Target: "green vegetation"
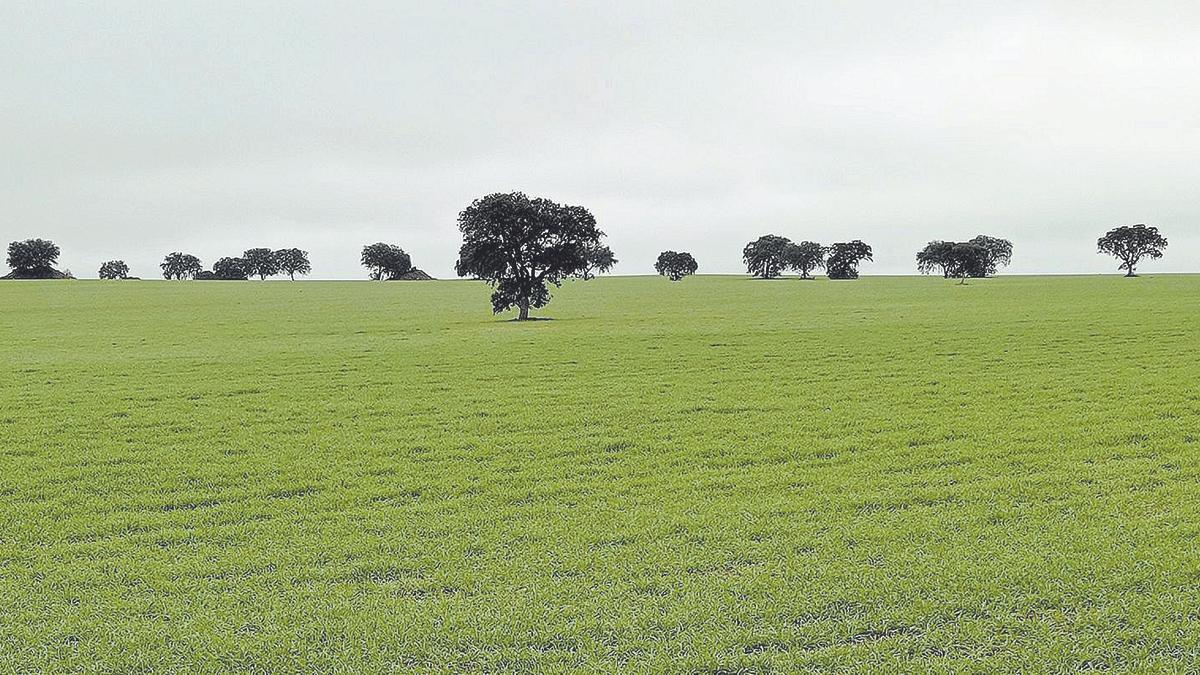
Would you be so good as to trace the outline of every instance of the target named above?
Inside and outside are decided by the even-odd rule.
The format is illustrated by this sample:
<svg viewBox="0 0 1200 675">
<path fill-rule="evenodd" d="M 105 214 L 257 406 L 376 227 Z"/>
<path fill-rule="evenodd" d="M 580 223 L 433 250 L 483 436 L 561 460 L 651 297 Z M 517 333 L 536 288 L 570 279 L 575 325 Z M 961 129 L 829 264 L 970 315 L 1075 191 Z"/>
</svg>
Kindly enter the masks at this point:
<svg viewBox="0 0 1200 675">
<path fill-rule="evenodd" d="M 859 669 L 1194 669 L 1200 666 L 1200 556 L 1194 543 L 1200 530 L 1200 276 L 999 278 L 959 285 L 939 278 L 865 278 L 854 284 L 698 277 L 677 285 L 659 277 L 567 281 L 544 313 L 555 321 L 514 323 L 486 314 L 489 287 L 478 282 L 246 284 L 12 282 L 0 287 L 0 671 L 395 669 Z"/>
</svg>

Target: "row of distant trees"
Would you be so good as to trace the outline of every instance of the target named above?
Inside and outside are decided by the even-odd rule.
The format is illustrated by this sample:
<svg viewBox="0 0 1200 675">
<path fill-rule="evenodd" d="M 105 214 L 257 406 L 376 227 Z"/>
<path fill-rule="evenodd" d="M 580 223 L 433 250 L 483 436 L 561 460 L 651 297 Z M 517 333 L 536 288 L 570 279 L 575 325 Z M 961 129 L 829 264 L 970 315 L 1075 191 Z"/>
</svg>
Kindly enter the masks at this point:
<svg viewBox="0 0 1200 675">
<path fill-rule="evenodd" d="M 486 281 L 494 288 L 491 300 L 494 313 L 517 309 L 519 319 L 527 319 L 531 309 L 543 307 L 550 301 L 550 289 L 571 276 L 590 281 L 596 274 L 609 271 L 617 262 L 590 210 L 514 192 L 492 194 L 476 200 L 459 214 L 458 225 L 463 241 L 455 268 L 458 275 Z M 858 239 L 824 246 L 811 240 L 797 243 L 777 235 L 763 235 L 743 248 L 743 260 L 750 275 L 765 279 L 777 278 L 790 269 L 809 280 L 817 269 L 824 269 L 829 279 L 858 279 L 860 263 L 874 259 L 872 247 Z M 165 279 L 243 279 L 286 274 L 292 279 L 312 271 L 307 251 L 293 248 L 277 250 L 253 248 L 236 257 L 222 257 L 206 272 L 197 256 L 176 251 L 166 256 L 160 267 Z M 1013 248 L 1010 241 L 982 234 L 966 242 L 932 241 L 916 255 L 918 270 L 925 274 L 940 272 L 947 278 L 984 277 L 1011 263 Z M 1128 276 L 1133 276 L 1140 260 L 1161 258 L 1168 241 L 1155 228 L 1140 224 L 1112 229 L 1097 241 L 1098 251 L 1117 257 Z M 18 277 L 51 278 L 60 250 L 51 242 L 39 238 L 9 244 L 8 263 Z M 411 257 L 400 247 L 382 242 L 363 247 L 361 261 L 373 279 L 429 278 L 413 267 Z M 655 271 L 675 282 L 698 271 L 698 263 L 689 252 L 663 251 L 655 262 Z M 102 264 L 99 276 L 108 279 L 128 278 L 129 267 L 118 259 Z"/>
</svg>

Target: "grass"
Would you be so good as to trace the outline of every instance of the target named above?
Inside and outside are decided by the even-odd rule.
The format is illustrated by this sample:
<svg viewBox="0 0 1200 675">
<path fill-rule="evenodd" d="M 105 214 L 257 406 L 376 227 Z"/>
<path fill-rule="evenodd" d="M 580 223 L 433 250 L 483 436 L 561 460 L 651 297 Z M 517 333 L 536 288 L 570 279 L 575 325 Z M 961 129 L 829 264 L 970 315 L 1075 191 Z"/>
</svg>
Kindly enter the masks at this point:
<svg viewBox="0 0 1200 675">
<path fill-rule="evenodd" d="M 608 278 L 566 285 L 542 313 L 556 320 L 517 325 L 489 315 L 486 286 L 468 282 L 396 283 L 11 282 L 0 292 L 0 671 L 43 670 L 656 670 L 936 670 L 1195 669 L 1200 666 L 1200 457 L 1200 276 L 1009 278 L 958 284 L 934 278 L 865 278 L 856 282 L 753 281 L 737 278 Z"/>
</svg>

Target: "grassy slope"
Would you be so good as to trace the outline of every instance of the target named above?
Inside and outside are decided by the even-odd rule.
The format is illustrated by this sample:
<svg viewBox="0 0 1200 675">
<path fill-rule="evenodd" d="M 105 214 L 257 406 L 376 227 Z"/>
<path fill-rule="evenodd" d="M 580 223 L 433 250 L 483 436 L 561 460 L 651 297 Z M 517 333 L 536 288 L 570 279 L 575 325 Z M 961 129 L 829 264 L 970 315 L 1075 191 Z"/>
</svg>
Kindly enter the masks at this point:
<svg viewBox="0 0 1200 675">
<path fill-rule="evenodd" d="M 469 282 L 240 284 L 13 282 L 0 289 L 0 667 L 133 669 L 152 665 L 282 669 L 331 667 L 684 668 L 829 666 L 980 667 L 1166 666 L 1174 658 L 1197 666 L 1200 508 L 1200 276 L 1003 278 L 959 287 L 939 279 L 880 278 L 838 283 L 698 277 L 673 285 L 655 278 L 613 278 L 567 285 L 544 312 L 556 321 L 513 325 L 488 316 L 486 287 Z"/>
</svg>

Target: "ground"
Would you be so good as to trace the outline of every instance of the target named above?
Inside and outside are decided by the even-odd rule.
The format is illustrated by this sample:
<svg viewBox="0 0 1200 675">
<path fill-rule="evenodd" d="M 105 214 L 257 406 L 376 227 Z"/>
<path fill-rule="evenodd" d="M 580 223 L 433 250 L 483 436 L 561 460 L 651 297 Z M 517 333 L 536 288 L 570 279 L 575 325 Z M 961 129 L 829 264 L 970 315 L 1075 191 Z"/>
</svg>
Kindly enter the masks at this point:
<svg viewBox="0 0 1200 675">
<path fill-rule="evenodd" d="M 607 278 L 567 284 L 540 314 L 555 320 L 517 324 L 489 314 L 488 289 L 477 282 L 373 283 L 2 282 L 0 290 L 0 670 L 463 670 L 928 670 L 1195 669 L 1200 666 L 1200 276 L 1008 277 L 967 283 L 937 278 L 866 278 L 856 281 L 755 281 L 735 277 Z"/>
</svg>

